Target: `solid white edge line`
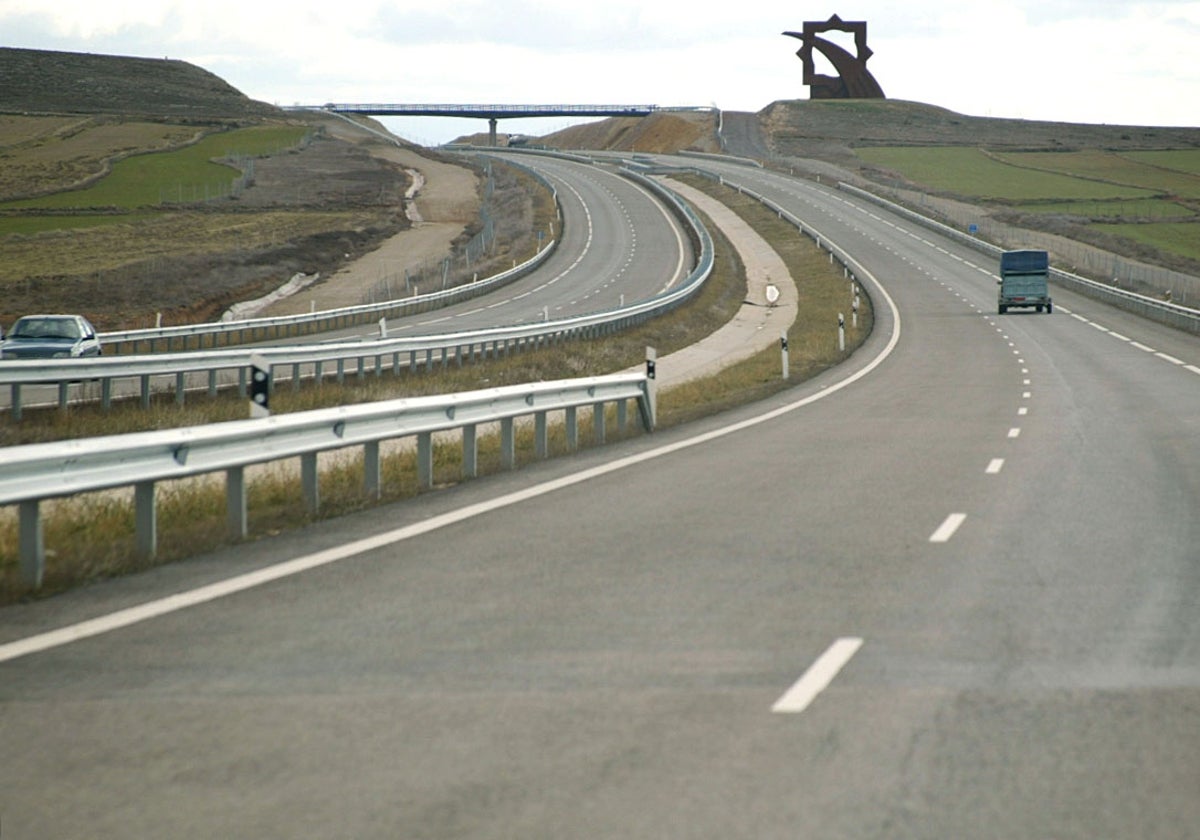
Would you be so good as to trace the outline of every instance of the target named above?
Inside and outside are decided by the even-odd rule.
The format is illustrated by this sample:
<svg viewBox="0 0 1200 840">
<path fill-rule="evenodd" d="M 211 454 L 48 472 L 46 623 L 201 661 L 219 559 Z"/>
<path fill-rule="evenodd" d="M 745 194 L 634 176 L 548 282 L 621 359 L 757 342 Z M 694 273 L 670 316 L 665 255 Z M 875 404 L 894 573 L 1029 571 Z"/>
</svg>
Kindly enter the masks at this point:
<svg viewBox="0 0 1200 840">
<path fill-rule="evenodd" d="M 930 537 L 928 542 L 935 543 L 947 543 L 967 518 L 967 514 L 963 513 L 952 513 L 946 519 Z"/>
<path fill-rule="evenodd" d="M 836 640 L 809 668 L 801 677 L 772 707 L 771 712 L 779 714 L 797 714 L 806 710 L 821 692 L 825 690 L 837 675 L 862 646 L 864 639 L 856 637 L 843 637 Z"/>
<path fill-rule="evenodd" d="M 888 341 L 877 356 L 857 371 L 809 396 L 748 419 L 673 443 L 613 461 L 582 471 L 374 536 L 281 563 L 193 590 L 169 596 L 72 625 L 0 645 L 0 663 L 105 633 L 319 567 L 327 565 L 505 507 L 550 493 L 631 466 L 733 434 L 773 420 L 816 402 L 853 384 L 871 373 L 888 358 L 898 344 L 901 332 L 901 318 L 896 304 L 876 277 L 852 257 L 846 256 L 861 276 L 867 278 L 885 301 L 893 317 L 893 329 Z"/>
</svg>

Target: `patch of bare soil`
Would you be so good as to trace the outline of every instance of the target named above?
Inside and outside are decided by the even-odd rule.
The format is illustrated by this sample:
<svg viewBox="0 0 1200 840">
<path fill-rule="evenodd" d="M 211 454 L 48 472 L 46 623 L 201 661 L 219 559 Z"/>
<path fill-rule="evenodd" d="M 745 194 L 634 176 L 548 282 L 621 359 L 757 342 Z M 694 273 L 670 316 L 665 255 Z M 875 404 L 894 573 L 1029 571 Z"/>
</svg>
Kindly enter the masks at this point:
<svg viewBox="0 0 1200 840">
<path fill-rule="evenodd" d="M 607 150 L 652 153 L 671 153 L 683 150 L 719 153 L 720 146 L 716 136 L 715 113 L 707 111 L 665 111 L 654 113 L 646 117 L 619 117 L 570 127 L 540 139 L 540 143 L 559 149 L 603 149 Z"/>
<path fill-rule="evenodd" d="M 478 194 L 479 176 L 472 168 L 431 152 L 424 152 L 412 147 L 387 143 L 365 130 L 339 118 L 327 117 L 322 122 L 328 134 L 374 160 L 406 172 L 410 187 L 416 187 L 404 211 L 405 223 L 389 235 L 378 239 L 372 248 L 350 255 L 301 294 L 275 302 L 261 312 L 263 316 L 285 315 L 360 304 L 381 281 L 403 276 L 450 254 L 478 216 L 480 201 Z M 377 131 L 384 130 L 376 123 L 365 121 L 366 126 Z M 402 196 L 397 208 L 405 204 Z"/>
</svg>

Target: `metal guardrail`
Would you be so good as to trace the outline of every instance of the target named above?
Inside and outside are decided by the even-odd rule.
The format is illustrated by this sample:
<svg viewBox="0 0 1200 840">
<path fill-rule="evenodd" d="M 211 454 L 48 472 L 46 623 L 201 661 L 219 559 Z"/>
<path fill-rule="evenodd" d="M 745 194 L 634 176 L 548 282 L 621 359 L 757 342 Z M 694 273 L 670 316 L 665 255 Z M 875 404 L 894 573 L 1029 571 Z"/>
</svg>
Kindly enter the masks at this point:
<svg viewBox="0 0 1200 840">
<path fill-rule="evenodd" d="M 223 340 L 226 345 L 309 335 L 325 331 L 372 323 L 380 318 L 409 316 L 441 307 L 492 291 L 499 286 L 525 275 L 545 261 L 557 246 L 557 238 L 544 245 L 538 254 L 518 266 L 480 281 L 422 295 L 303 314 L 100 333 L 99 338 L 106 349 L 120 349 L 119 345 L 130 344 L 134 356 L 144 344 L 151 353 L 161 349 L 170 352 L 219 347 Z"/>
<path fill-rule="evenodd" d="M 369 367 L 378 376 L 389 366 L 394 374 L 423 365 L 430 370 L 437 360 L 443 365 L 476 359 L 477 353 L 485 357 L 571 339 L 597 337 L 638 324 L 683 304 L 699 291 L 713 267 L 713 240 L 693 210 L 663 186 L 631 171 L 622 173 L 657 192 L 686 224 L 700 250 L 697 266 L 679 287 L 634 304 L 577 317 L 517 326 L 431 336 L 349 342 L 311 346 L 221 350 L 160 355 L 53 360 L 7 360 L 0 363 L 0 385 L 10 386 L 12 419 L 22 419 L 22 391 L 25 387 L 50 384 L 58 387 L 58 406 L 67 407 L 73 386 L 77 393 L 98 380 L 102 408 L 111 407 L 115 380 L 138 380 L 142 407 L 150 406 L 154 383 L 172 379 L 176 403 L 183 404 L 190 379 L 201 377 L 210 396 L 221 388 L 220 372 L 236 372 L 238 392 L 245 395 L 251 354 L 261 356 L 270 366 L 273 384 L 277 369 L 290 368 L 292 385 L 297 388 L 303 374 L 321 380 L 334 368 L 339 382 L 344 379 L 349 362 L 357 376 L 364 377 Z"/>
<path fill-rule="evenodd" d="M 0 505 L 19 505 L 19 549 L 22 579 L 36 589 L 43 580 L 46 559 L 40 503 L 48 499 L 133 486 L 137 549 L 141 556 L 153 557 L 157 543 L 155 483 L 225 471 L 227 523 L 230 534 L 239 539 L 248 534 L 245 467 L 299 456 L 304 499 L 310 513 L 319 509 L 318 453 L 361 445 L 364 459 L 364 493 L 377 499 L 381 491 L 380 442 L 405 437 L 416 437 L 418 483 L 423 490 L 433 486 L 433 433 L 461 429 L 464 478 L 477 473 L 477 429 L 480 424 L 499 423 L 503 466 L 515 467 L 515 418 L 533 415 L 537 457 L 547 457 L 547 413 L 560 410 L 565 413 L 568 445 L 574 449 L 578 442 L 578 408 L 591 406 L 596 441 L 604 442 L 606 404 L 616 403 L 618 427 L 626 427 L 628 400 L 636 400 L 642 426 L 651 432 L 655 424 L 655 381 L 646 372 L 513 386 L 462 393 L 355 405 L 194 427 L 0 448 Z"/>
<path fill-rule="evenodd" d="M 1121 289 L 1052 267 L 1050 271 L 1050 279 L 1084 295 L 1110 304 L 1150 319 L 1200 335 L 1200 310 L 1194 309 Z M 838 188 L 860 197 L 998 260 L 1004 249 L 937 221 L 862 189 L 846 183 L 839 183 Z"/>
</svg>

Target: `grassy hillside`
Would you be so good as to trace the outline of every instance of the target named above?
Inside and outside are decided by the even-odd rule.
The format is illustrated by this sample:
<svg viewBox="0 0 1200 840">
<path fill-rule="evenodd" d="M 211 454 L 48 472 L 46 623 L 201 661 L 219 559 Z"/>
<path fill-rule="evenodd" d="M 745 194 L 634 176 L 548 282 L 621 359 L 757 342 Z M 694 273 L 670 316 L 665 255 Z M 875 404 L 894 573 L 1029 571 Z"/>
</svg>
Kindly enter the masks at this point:
<svg viewBox="0 0 1200 840">
<path fill-rule="evenodd" d="M 1200 128 L 1093 125 L 965 116 L 936 106 L 891 100 L 837 101 L 776 102 L 760 115 L 773 150 L 781 159 L 813 157 L 829 161 L 880 185 L 976 205 L 985 214 L 1022 229 L 1059 235 L 1121 255 L 1196 276 L 1200 269 Z"/>
<path fill-rule="evenodd" d="M 269 105 L 253 101 L 207 71 L 181 61 L 8 49 L 0 51 L 0 325 L 33 310 L 80 311 L 105 330 L 153 324 L 160 311 L 166 324 L 213 319 L 229 304 L 264 294 L 298 272 L 327 274 L 409 223 L 399 211 L 410 179 L 400 168 L 372 157 L 366 149 L 326 136 L 316 117 L 301 122 Z"/>
<path fill-rule="evenodd" d="M 0 48 L 0 112 L 37 114 L 58 113 L 83 114 L 147 115 L 181 120 L 244 119 L 282 116 L 278 108 L 248 98 L 212 73 L 184 61 L 7 48 Z"/>
</svg>

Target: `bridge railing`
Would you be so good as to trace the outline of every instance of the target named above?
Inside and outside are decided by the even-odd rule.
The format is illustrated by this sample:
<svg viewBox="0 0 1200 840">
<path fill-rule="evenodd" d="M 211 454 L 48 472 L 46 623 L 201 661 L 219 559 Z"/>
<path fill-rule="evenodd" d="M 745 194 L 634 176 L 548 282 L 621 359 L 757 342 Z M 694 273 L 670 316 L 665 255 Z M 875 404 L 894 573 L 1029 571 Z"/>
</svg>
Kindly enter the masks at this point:
<svg viewBox="0 0 1200 840">
<path fill-rule="evenodd" d="M 42 585 L 46 562 L 41 505 L 44 500 L 133 486 L 136 549 L 142 557 L 153 557 L 157 546 L 156 483 L 225 472 L 227 527 L 234 539 L 248 535 L 246 467 L 299 457 L 304 501 L 309 512 L 315 513 L 320 505 L 318 454 L 361 446 L 364 465 L 364 494 L 377 499 L 381 493 L 381 442 L 403 438 L 416 438 L 418 486 L 428 490 L 433 484 L 433 434 L 458 430 L 461 436 L 463 477 L 471 478 L 477 474 L 477 430 L 481 425 L 500 423 L 501 463 L 508 470 L 515 466 L 515 419 L 533 416 L 537 457 L 548 456 L 547 417 L 550 412 L 564 412 L 569 447 L 578 446 L 578 409 L 590 408 L 596 442 L 604 442 L 606 405 L 616 404 L 618 428 L 624 431 L 628 418 L 628 401 L 635 400 L 642 427 L 651 432 L 655 424 L 654 379 L 640 373 L 527 384 L 462 393 L 354 405 L 194 427 L 0 448 L 0 505 L 18 505 L 20 566 L 23 582 L 35 589 Z"/>
<path fill-rule="evenodd" d="M 460 104 L 440 103 L 328 103 L 322 106 L 292 106 L 289 110 L 327 111 L 337 113 L 352 113 L 383 116 L 433 116 L 438 115 L 484 117 L 572 116 L 644 116 L 661 109 L 656 105 L 634 104 L 549 104 L 543 105 L 527 104 L 471 103 Z"/>
</svg>

